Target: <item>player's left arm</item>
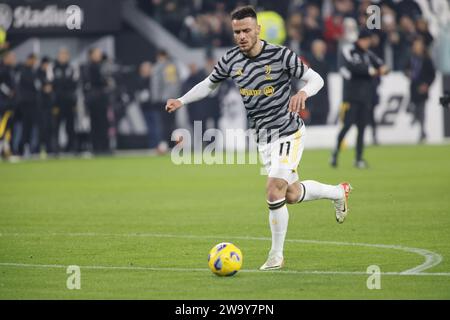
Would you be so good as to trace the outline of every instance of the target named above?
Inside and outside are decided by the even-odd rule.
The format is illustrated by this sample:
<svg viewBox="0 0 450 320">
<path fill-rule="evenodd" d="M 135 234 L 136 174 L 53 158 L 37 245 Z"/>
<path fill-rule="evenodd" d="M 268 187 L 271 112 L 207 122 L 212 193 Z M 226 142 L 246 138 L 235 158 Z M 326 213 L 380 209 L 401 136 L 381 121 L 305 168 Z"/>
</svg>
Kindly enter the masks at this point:
<svg viewBox="0 0 450 320">
<path fill-rule="evenodd" d="M 283 54 L 283 64 L 286 71 L 290 76 L 306 81 L 306 85 L 302 88 L 295 95 L 291 97 L 289 104 L 288 110 L 291 112 L 300 112 L 300 110 L 305 109 L 305 103 L 307 98 L 316 94 L 324 85 L 324 81 L 322 77 L 316 72 L 307 66 L 296 53 L 295 53 L 289 49 L 285 48 L 285 52 Z"/>
<path fill-rule="evenodd" d="M 323 86 L 325 82 L 321 76 L 311 68 L 308 69 L 303 75 L 301 79 L 306 82 L 306 85 L 302 88 L 294 95 L 291 98 L 289 102 L 289 111 L 293 112 L 297 112 L 297 113 L 306 108 L 306 99 L 316 94 Z"/>
<path fill-rule="evenodd" d="M 308 68 L 301 79 L 306 81 L 306 85 L 300 89 L 298 93 L 291 97 L 289 104 L 289 111 L 298 113 L 306 107 L 305 103 L 308 98 L 318 93 L 324 85 L 324 81 L 322 77 L 316 72 L 312 69 Z"/>
</svg>

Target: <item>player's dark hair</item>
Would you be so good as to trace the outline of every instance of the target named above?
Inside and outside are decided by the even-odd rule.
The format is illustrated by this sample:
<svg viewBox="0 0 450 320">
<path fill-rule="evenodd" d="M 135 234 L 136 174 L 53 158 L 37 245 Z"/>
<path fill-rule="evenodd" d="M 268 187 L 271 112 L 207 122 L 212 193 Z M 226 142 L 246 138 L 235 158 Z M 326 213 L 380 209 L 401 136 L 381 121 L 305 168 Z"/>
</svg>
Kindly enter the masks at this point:
<svg viewBox="0 0 450 320">
<path fill-rule="evenodd" d="M 244 7 L 239 7 L 234 10 L 231 14 L 231 20 L 240 20 L 244 19 L 248 17 L 252 18 L 256 20 L 257 19 L 257 15 L 255 9 L 254 10 L 253 6 L 242 6 Z"/>
</svg>

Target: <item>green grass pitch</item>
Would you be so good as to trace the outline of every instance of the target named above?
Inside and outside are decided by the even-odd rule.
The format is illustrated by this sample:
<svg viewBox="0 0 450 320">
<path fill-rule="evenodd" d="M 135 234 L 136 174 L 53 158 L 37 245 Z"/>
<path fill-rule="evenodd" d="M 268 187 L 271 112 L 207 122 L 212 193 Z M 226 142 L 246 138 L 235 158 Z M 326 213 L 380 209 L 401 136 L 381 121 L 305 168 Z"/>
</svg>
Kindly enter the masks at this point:
<svg viewBox="0 0 450 320">
<path fill-rule="evenodd" d="M 169 157 L 127 157 L 33 161 L 14 164 L 0 162 L 0 299 L 435 299 L 450 299 L 450 146 L 397 146 L 368 148 L 366 152 L 371 168 L 365 171 L 352 168 L 353 150 L 343 152 L 338 170 L 328 167 L 329 150 L 305 150 L 299 169 L 302 179 L 312 179 L 327 183 L 350 181 L 354 188 L 350 201 L 350 215 L 343 225 L 336 224 L 331 202 L 324 200 L 289 206 L 290 218 L 285 251 L 286 266 L 282 271 L 260 273 L 257 269 L 264 261 L 270 245 L 270 233 L 264 190 L 266 176 L 259 175 L 260 165 L 173 165 Z M 221 241 L 232 242 L 242 249 L 244 259 L 243 270 L 233 277 L 221 278 L 214 275 L 207 269 L 207 255 L 212 246 Z M 81 290 L 69 290 L 66 286 L 68 265 L 78 265 L 81 269 Z M 366 282 L 369 276 L 366 272 L 369 265 L 379 265 L 381 272 L 381 289 L 368 290 Z M 410 275 L 400 274 L 425 263 L 433 267 Z"/>
</svg>

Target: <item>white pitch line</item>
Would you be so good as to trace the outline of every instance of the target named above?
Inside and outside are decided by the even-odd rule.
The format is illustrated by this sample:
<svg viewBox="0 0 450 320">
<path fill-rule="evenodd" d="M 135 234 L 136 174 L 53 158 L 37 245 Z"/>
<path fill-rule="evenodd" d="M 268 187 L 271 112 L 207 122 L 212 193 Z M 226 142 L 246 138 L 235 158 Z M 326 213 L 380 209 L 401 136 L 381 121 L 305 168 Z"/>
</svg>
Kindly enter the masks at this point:
<svg viewBox="0 0 450 320">
<path fill-rule="evenodd" d="M 442 260 L 442 256 L 429 250 L 419 248 L 407 247 L 396 245 L 358 243 L 331 241 L 296 239 L 286 239 L 285 242 L 334 245 L 343 246 L 356 246 L 398 250 L 423 256 L 425 259 L 424 263 L 401 272 L 401 274 L 418 274 L 439 264 Z M 110 237 L 149 237 L 170 238 L 193 239 L 230 239 L 244 240 L 267 241 L 271 241 L 271 238 L 265 237 L 237 236 L 211 236 L 166 234 L 148 233 L 133 233 L 125 234 L 103 233 L 0 233 L 0 236 L 60 236 L 83 237 L 97 237 L 101 236 Z"/>
<path fill-rule="evenodd" d="M 211 270 L 204 268 L 187 268 L 165 267 L 127 266 L 79 266 L 80 269 L 97 270 L 118 270 L 141 271 L 158 271 L 181 272 L 208 272 Z M 283 270 L 263 271 L 257 270 L 246 269 L 239 271 L 242 273 L 267 273 L 290 274 L 319 275 L 362 275 L 367 276 L 368 272 L 356 271 L 353 272 L 349 271 L 315 271 L 307 270 L 303 271 L 297 270 Z M 37 264 L 15 263 L 2 262 L 0 266 L 7 267 L 39 268 L 65 269 L 70 265 L 52 264 Z M 450 273 L 408 273 L 408 274 L 400 272 L 380 272 L 380 275 L 387 276 L 450 276 Z"/>
</svg>

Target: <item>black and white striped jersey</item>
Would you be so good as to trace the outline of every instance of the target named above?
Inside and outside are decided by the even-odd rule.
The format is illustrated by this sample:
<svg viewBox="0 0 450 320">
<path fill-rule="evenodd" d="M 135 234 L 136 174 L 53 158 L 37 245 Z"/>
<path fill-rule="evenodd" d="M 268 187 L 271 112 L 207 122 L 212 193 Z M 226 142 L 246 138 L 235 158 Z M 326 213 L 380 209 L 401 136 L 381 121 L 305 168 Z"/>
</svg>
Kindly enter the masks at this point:
<svg viewBox="0 0 450 320">
<path fill-rule="evenodd" d="M 259 141 L 269 141 L 277 135 L 280 137 L 289 135 L 297 131 L 304 124 L 299 115 L 288 111 L 291 88 L 291 77 L 300 79 L 306 72 L 308 68 L 294 52 L 283 46 L 274 45 L 264 41 L 261 53 L 254 57 L 249 57 L 243 54 L 237 46 L 227 51 L 225 55 L 219 60 L 209 78 L 214 83 L 220 82 L 230 77 L 239 89 L 247 114 L 250 129 L 254 129 Z"/>
</svg>

